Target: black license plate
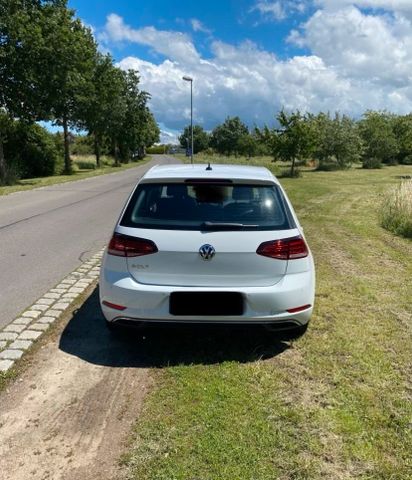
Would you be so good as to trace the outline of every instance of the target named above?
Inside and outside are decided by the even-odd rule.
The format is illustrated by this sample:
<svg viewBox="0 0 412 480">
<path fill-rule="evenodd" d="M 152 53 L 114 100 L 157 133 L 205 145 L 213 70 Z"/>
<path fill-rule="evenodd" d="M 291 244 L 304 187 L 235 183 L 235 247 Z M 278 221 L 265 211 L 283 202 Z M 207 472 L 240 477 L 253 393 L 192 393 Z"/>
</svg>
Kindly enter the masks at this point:
<svg viewBox="0 0 412 480">
<path fill-rule="evenodd" d="M 171 315 L 188 316 L 218 316 L 222 315 L 227 316 L 238 316 L 243 314 L 244 310 L 244 303 L 242 294 L 237 292 L 172 292 L 170 295 L 170 301 L 169 310 Z"/>
</svg>

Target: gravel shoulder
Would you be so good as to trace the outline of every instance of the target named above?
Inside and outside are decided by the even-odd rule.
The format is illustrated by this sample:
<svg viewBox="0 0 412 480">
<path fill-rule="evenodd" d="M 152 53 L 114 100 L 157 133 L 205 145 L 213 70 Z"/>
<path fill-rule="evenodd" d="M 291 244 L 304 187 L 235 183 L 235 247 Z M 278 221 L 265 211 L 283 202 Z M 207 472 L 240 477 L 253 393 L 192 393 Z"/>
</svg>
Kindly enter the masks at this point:
<svg viewBox="0 0 412 480">
<path fill-rule="evenodd" d="M 3 480 L 36 480 L 120 479 L 124 476 L 118 462 L 132 425 L 138 416 L 144 396 L 150 382 L 148 372 L 138 354 L 139 339 L 133 336 L 126 338 L 112 336 L 106 329 L 98 307 L 98 293 L 96 288 L 84 304 L 57 327 L 35 354 L 35 359 L 16 382 L 12 383 L 7 390 L 0 394 L 0 473 Z"/>
</svg>

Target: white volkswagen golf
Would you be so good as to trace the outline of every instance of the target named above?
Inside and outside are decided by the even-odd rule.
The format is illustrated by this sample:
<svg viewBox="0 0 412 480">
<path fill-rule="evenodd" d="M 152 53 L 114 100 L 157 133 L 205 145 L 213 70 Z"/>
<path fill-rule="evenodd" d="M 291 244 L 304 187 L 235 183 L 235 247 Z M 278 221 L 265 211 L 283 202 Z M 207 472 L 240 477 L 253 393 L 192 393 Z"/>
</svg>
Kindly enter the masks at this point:
<svg viewBox="0 0 412 480">
<path fill-rule="evenodd" d="M 100 302 L 103 313 L 109 327 L 132 322 L 214 323 L 237 324 L 264 324 L 282 329 L 293 329 L 294 334 L 299 335 L 305 332 L 313 309 L 315 281 L 314 263 L 295 212 L 277 179 L 266 168 L 231 165 L 167 165 L 153 167 L 140 180 L 129 198 L 117 224 L 103 259 L 100 280 Z"/>
</svg>

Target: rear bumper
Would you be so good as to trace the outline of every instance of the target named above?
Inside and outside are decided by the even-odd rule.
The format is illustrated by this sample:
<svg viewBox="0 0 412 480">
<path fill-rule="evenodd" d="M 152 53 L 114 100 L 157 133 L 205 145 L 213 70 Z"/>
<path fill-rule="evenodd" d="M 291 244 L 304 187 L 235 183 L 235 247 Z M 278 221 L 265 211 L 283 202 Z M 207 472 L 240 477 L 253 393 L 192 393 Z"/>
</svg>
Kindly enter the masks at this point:
<svg viewBox="0 0 412 480">
<path fill-rule="evenodd" d="M 149 322 L 190 323 L 259 324 L 289 324 L 299 326 L 307 324 L 311 316 L 314 302 L 314 289 L 315 283 L 313 271 L 302 272 L 287 275 L 275 285 L 266 287 L 186 287 L 143 285 L 138 283 L 127 274 L 123 272 L 102 269 L 100 280 L 100 302 L 103 314 L 107 321 L 111 322 L 124 321 Z M 176 291 L 195 292 L 240 292 L 244 300 L 244 314 L 237 316 L 178 316 L 169 314 L 169 297 L 171 293 Z M 311 307 L 297 313 L 290 313 L 286 311 L 302 305 L 311 305 Z M 103 301 L 126 307 L 123 311 L 116 310 L 103 304 Z"/>
</svg>

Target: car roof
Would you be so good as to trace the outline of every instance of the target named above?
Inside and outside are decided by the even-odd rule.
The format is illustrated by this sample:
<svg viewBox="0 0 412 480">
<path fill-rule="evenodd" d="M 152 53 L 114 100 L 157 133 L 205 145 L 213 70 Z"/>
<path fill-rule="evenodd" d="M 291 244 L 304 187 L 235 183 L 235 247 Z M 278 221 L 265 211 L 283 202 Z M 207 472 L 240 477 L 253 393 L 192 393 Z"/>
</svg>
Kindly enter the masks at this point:
<svg viewBox="0 0 412 480">
<path fill-rule="evenodd" d="M 211 170 L 207 170 L 208 164 L 169 164 L 167 165 L 157 165 L 153 167 L 146 173 L 142 179 L 144 181 L 169 180 L 179 181 L 183 179 L 219 179 L 238 180 L 244 183 L 248 181 L 267 183 L 279 183 L 278 181 L 268 169 L 264 167 L 238 165 L 230 164 L 232 165 L 210 164 Z"/>
</svg>

